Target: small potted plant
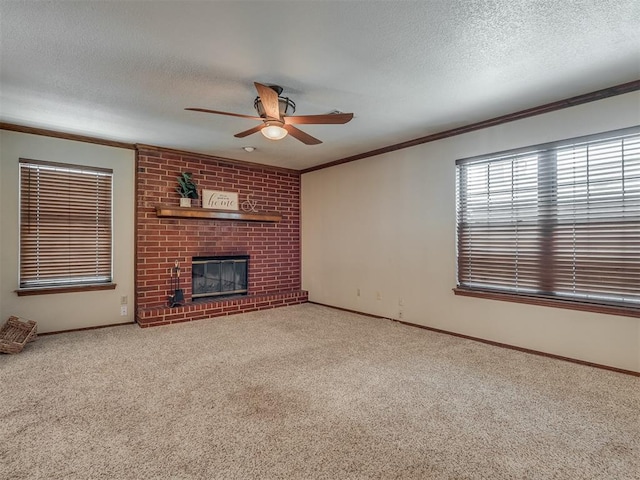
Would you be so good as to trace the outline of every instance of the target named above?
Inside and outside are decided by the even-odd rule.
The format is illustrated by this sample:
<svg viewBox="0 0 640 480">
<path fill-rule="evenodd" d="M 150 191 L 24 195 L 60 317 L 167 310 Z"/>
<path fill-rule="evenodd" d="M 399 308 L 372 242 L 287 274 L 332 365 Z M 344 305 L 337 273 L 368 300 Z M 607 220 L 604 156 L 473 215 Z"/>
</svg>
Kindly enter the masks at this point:
<svg viewBox="0 0 640 480">
<path fill-rule="evenodd" d="M 181 195 L 180 204 L 181 207 L 191 207 L 191 199 L 195 199 L 199 198 L 196 186 L 192 179 L 192 173 L 188 172 L 184 172 L 178 178 L 177 176 L 178 184 L 176 191 Z"/>
</svg>

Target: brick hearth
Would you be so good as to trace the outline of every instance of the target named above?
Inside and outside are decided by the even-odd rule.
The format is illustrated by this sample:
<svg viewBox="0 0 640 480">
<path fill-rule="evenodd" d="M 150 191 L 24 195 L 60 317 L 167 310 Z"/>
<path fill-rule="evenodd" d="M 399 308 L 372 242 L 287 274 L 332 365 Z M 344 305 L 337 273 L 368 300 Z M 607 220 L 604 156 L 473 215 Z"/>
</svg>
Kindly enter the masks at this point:
<svg viewBox="0 0 640 480">
<path fill-rule="evenodd" d="M 142 327 L 156 326 L 210 318 L 259 310 L 303 303 L 307 301 L 307 291 L 300 291 L 269 295 L 251 295 L 230 299 L 207 302 L 194 302 L 181 307 L 173 307 L 151 308 L 141 311 L 137 318 L 138 323 Z"/>
<path fill-rule="evenodd" d="M 137 207 L 136 320 L 142 327 L 188 321 L 306 302 L 308 293 L 301 290 L 300 225 L 300 177 L 297 172 L 250 164 L 236 164 L 209 156 L 163 150 L 155 147 L 139 146 L 137 160 Z M 240 204 L 250 197 L 257 204 L 257 210 L 278 212 L 283 219 L 278 222 L 215 220 L 204 218 L 165 218 L 156 216 L 156 206 L 179 206 L 179 196 L 175 189 L 177 176 L 183 172 L 191 172 L 199 190 L 204 189 L 238 192 Z M 249 255 L 248 296 L 191 302 L 191 260 L 193 256 Z M 168 307 L 168 298 L 171 293 L 170 271 L 177 259 L 180 263 L 181 273 L 180 282 L 185 295 L 185 305 L 176 307 Z"/>
</svg>

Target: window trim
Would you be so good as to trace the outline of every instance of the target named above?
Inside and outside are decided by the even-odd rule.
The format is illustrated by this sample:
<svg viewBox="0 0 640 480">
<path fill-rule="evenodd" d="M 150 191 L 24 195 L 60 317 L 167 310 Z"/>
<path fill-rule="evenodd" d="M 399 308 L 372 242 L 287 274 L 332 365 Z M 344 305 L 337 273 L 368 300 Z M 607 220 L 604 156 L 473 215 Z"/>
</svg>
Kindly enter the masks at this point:
<svg viewBox="0 0 640 480">
<path fill-rule="evenodd" d="M 456 287 L 451 290 L 456 295 L 509 302 L 568 309 L 596 313 L 640 318 L 640 305 L 608 303 L 599 302 L 595 300 L 574 298 L 564 298 L 553 296 L 547 296 L 543 294 L 510 292 L 488 287 L 472 287 L 459 284 L 458 274 L 459 270 L 458 263 L 459 248 L 458 233 L 459 220 L 456 215 Z M 640 124 L 631 127 L 541 144 L 501 151 L 483 155 L 458 159 L 455 163 L 457 171 L 459 165 L 479 164 L 530 153 L 534 154 L 562 148 L 571 145 L 590 142 L 595 142 L 617 136 L 631 135 L 640 133 Z M 460 207 L 456 203 L 456 213 Z M 458 181 L 463 182 L 459 177 Z"/>
<path fill-rule="evenodd" d="M 588 312 L 640 318 L 640 308 L 628 307 L 583 301 L 570 300 L 532 295 L 518 294 L 494 291 L 487 289 L 476 289 L 458 286 L 452 289 L 455 295 L 510 302 L 567 309 Z"/>
<path fill-rule="evenodd" d="M 105 290 L 112 290 L 117 287 L 117 283 L 104 283 L 100 284 L 91 284 L 67 286 L 43 287 L 20 288 L 13 291 L 19 296 L 26 296 L 65 293 L 78 292 Z"/>
</svg>

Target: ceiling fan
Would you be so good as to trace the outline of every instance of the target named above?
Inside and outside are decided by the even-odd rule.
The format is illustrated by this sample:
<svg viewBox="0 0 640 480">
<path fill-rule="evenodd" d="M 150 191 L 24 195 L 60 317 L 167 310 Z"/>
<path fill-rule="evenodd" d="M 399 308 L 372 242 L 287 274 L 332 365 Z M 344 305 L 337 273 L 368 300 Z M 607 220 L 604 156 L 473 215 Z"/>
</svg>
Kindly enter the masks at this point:
<svg viewBox="0 0 640 480">
<path fill-rule="evenodd" d="M 296 124 L 345 124 L 353 118 L 353 113 L 343 113 L 339 112 L 321 115 L 311 115 L 293 116 L 295 109 L 295 103 L 287 97 L 281 97 L 282 87 L 275 85 L 265 85 L 254 82 L 258 95 L 254 102 L 254 106 L 259 116 L 255 116 L 198 108 L 186 108 L 186 110 L 232 116 L 262 121 L 262 124 L 234 135 L 239 139 L 260 131 L 267 139 L 278 140 L 284 138 L 288 134 L 307 145 L 314 145 L 322 143 L 320 140 L 306 133 L 294 126 Z"/>
</svg>

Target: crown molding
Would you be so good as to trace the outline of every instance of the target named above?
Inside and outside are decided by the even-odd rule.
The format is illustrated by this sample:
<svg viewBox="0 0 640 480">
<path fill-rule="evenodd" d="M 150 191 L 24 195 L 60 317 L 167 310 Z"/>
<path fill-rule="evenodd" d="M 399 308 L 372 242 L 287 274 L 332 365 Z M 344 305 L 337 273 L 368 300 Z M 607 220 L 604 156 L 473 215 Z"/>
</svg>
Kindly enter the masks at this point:
<svg viewBox="0 0 640 480">
<path fill-rule="evenodd" d="M 301 170 L 302 174 L 311 172 L 391 152 L 435 141 L 506 123 L 587 103 L 640 90 L 640 79 L 626 83 L 546 104 L 463 126 L 439 132 L 407 141 L 321 164 Z"/>
<path fill-rule="evenodd" d="M 101 138 L 83 135 L 62 132 L 46 129 L 26 126 L 3 122 L 0 122 L 0 130 L 4 130 L 50 137 L 95 144 L 132 150 L 135 150 L 135 145 L 131 143 L 120 142 Z"/>
</svg>

